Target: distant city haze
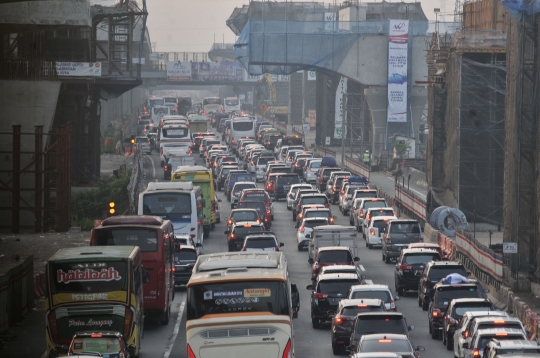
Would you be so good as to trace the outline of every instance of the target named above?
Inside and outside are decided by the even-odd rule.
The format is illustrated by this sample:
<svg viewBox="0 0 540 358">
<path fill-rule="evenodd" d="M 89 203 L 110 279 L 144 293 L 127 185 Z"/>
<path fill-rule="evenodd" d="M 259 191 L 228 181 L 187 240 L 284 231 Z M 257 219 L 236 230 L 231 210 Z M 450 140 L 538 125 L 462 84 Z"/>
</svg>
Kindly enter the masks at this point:
<svg viewBox="0 0 540 358">
<path fill-rule="evenodd" d="M 151 42 L 157 44 L 153 51 L 162 52 L 208 52 L 214 42 L 214 36 L 217 43 L 233 43 L 237 40 L 234 34 L 226 25 L 226 21 L 232 13 L 235 7 L 240 7 L 250 2 L 235 0 L 147 0 L 147 8 L 149 13 L 147 24 L 150 32 Z M 428 19 L 435 20 L 434 8 L 440 8 L 439 21 L 445 11 L 447 21 L 453 21 L 454 2 L 446 0 L 421 0 L 422 6 Z M 335 3 L 326 1 L 325 3 Z"/>
</svg>

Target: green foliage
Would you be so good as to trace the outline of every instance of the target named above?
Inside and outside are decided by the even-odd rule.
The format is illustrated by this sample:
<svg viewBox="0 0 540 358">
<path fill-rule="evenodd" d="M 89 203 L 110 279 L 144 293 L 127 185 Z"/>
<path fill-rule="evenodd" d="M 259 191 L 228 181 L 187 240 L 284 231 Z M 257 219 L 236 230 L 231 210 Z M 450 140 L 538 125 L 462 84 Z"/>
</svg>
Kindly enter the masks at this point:
<svg viewBox="0 0 540 358">
<path fill-rule="evenodd" d="M 410 148 L 409 144 L 406 142 L 404 141 L 394 142 L 393 146 L 395 150 L 396 154 L 399 158 L 403 158 L 403 157 Z"/>
<path fill-rule="evenodd" d="M 81 230 L 84 231 L 90 231 L 94 226 L 94 221 L 88 218 L 78 218 L 72 220 L 72 226 L 75 227 L 81 227 Z"/>
<path fill-rule="evenodd" d="M 92 189 L 85 191 L 78 192 L 72 195 L 71 201 L 72 221 L 74 226 L 87 227 L 89 224 L 92 228 L 94 219 L 105 219 L 109 202 L 114 201 L 116 205 L 118 215 L 127 214 L 129 209 L 129 201 L 127 187 L 129 183 L 131 174 L 131 170 L 126 170 L 119 178 L 115 178 L 111 180 L 107 180 L 97 179 Z"/>
</svg>

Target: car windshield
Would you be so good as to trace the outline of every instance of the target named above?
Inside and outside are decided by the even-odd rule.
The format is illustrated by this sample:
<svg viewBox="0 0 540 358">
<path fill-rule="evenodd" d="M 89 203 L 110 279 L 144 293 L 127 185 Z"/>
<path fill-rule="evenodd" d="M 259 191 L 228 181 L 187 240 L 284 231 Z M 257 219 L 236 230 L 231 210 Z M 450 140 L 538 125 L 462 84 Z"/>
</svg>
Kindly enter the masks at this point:
<svg viewBox="0 0 540 358">
<path fill-rule="evenodd" d="M 319 283 L 317 292 L 324 293 L 339 293 L 343 295 L 347 293 L 351 286 L 359 283 L 358 280 L 323 280 L 319 282 Z"/>
<path fill-rule="evenodd" d="M 355 197 L 353 198 L 377 198 L 377 194 L 376 192 L 372 192 L 368 191 L 369 192 L 361 191 L 356 191 Z"/>
<path fill-rule="evenodd" d="M 263 237 L 259 238 L 251 238 L 247 240 L 246 239 L 245 247 L 248 248 L 269 248 L 274 247 L 276 246 L 276 242 L 275 238 L 271 237 L 261 238 Z"/>
<path fill-rule="evenodd" d="M 233 212 L 232 217 L 233 221 L 256 221 L 259 217 L 256 211 L 241 211 L 239 212 Z"/>
<path fill-rule="evenodd" d="M 197 255 L 195 251 L 190 249 L 181 249 L 180 247 L 176 247 L 175 250 L 174 255 L 174 259 L 175 263 L 178 263 L 188 261 L 193 262 L 197 260 Z"/>
<path fill-rule="evenodd" d="M 372 225 L 374 228 L 378 228 L 380 232 L 384 231 L 385 232 L 388 226 L 388 222 L 386 221 L 380 220 L 376 220 L 378 221 L 374 221 Z M 385 230 L 380 230 L 383 229 Z"/>
<path fill-rule="evenodd" d="M 472 311 L 491 311 L 491 304 L 487 302 L 486 303 L 470 304 L 466 306 L 459 306 L 454 308 L 454 312 L 453 316 L 454 318 L 463 316 L 465 312 Z"/>
<path fill-rule="evenodd" d="M 267 201 L 267 197 L 265 193 L 261 192 L 257 192 L 253 193 L 246 193 L 243 198 L 243 200 L 263 201 L 265 202 Z"/>
<path fill-rule="evenodd" d="M 372 312 L 384 311 L 382 307 L 378 306 L 365 306 L 359 305 L 361 306 L 346 307 L 342 310 L 341 315 L 350 316 L 355 317 L 357 313 Z"/>
<path fill-rule="evenodd" d="M 404 321 L 403 317 L 400 315 L 389 315 L 383 314 L 381 315 L 370 315 L 362 316 L 358 317 L 357 323 L 355 329 L 356 333 L 361 335 L 370 334 L 382 333 L 397 334 L 407 334 L 407 328 Z"/>
<path fill-rule="evenodd" d="M 478 348 L 479 350 L 483 350 L 491 340 L 495 338 L 500 341 L 503 340 L 508 340 L 525 339 L 519 336 L 511 335 L 502 336 L 500 335 L 491 334 L 489 335 L 484 335 L 479 338 L 475 348 Z M 520 351 L 521 355 L 522 354 L 526 352 Z"/>
<path fill-rule="evenodd" d="M 441 287 L 438 289 L 436 302 L 438 307 L 445 306 L 449 304 L 452 299 L 461 298 L 481 298 L 480 291 L 477 286 L 451 286 L 447 287 Z"/>
<path fill-rule="evenodd" d="M 391 297 L 387 290 L 361 290 L 360 291 L 356 291 L 348 298 L 355 299 L 379 299 L 386 303 L 390 303 L 391 301 Z M 387 332 L 390 333 L 392 332 Z"/>
<path fill-rule="evenodd" d="M 415 264 L 427 264 L 429 261 L 433 260 L 435 261 L 440 260 L 440 255 L 436 253 L 431 253 L 433 254 L 409 254 L 405 255 L 403 259 L 403 263 L 410 264 L 410 265 Z"/>
<path fill-rule="evenodd" d="M 371 339 L 363 341 L 359 349 L 359 352 L 412 352 L 412 347 L 408 340 L 398 340 L 394 339 L 392 340 L 388 339 L 374 340 Z"/>
<path fill-rule="evenodd" d="M 449 275 L 449 274 L 456 273 L 461 275 L 465 277 L 467 277 L 467 273 L 465 269 L 461 266 L 449 266 L 446 265 L 442 266 L 432 266 L 429 272 L 429 279 L 432 281 L 437 281 Z"/>
<path fill-rule="evenodd" d="M 253 181 L 253 179 L 251 175 L 249 174 L 238 174 L 240 175 L 235 175 L 234 179 L 235 183 L 237 181 Z"/>
<path fill-rule="evenodd" d="M 321 263 L 336 262 L 336 263 L 341 262 L 350 262 L 352 261 L 352 257 L 349 251 L 343 250 L 336 251 L 338 250 L 334 251 L 323 251 L 319 253 L 317 262 Z"/>
<path fill-rule="evenodd" d="M 304 222 L 303 226 L 307 228 L 311 228 L 322 225 L 328 225 L 328 220 L 312 220 Z"/>
<path fill-rule="evenodd" d="M 277 184 L 278 186 L 283 185 L 289 185 L 296 184 L 300 183 L 300 178 L 297 176 L 281 176 L 277 178 Z"/>
<path fill-rule="evenodd" d="M 315 196 L 313 197 L 306 197 L 302 198 L 301 203 L 302 201 L 302 205 L 313 204 L 326 204 L 327 202 L 327 198 L 324 196 Z"/>
<path fill-rule="evenodd" d="M 100 246 L 139 246 L 142 252 L 156 252 L 158 248 L 158 236 L 157 229 L 138 228 L 112 227 L 106 227 L 104 228 L 96 229 L 96 240 L 95 245 Z"/>
<path fill-rule="evenodd" d="M 255 233 L 262 232 L 263 230 L 262 226 L 255 226 L 247 227 L 239 226 L 241 227 L 237 227 L 234 229 L 234 233 L 237 235 L 245 236 L 249 234 L 250 233 Z"/>
</svg>

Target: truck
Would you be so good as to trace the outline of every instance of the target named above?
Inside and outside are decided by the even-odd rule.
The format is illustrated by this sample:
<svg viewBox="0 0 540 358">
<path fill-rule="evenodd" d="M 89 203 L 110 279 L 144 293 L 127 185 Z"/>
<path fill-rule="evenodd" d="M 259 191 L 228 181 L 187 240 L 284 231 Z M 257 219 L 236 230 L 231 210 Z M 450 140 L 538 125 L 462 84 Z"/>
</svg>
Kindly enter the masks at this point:
<svg viewBox="0 0 540 358">
<path fill-rule="evenodd" d="M 177 102 L 177 114 L 187 116 L 187 112 L 192 109 L 192 101 L 191 97 L 178 97 Z"/>
<path fill-rule="evenodd" d="M 334 246 L 339 246 L 350 247 L 353 257 L 357 256 L 356 251 L 357 247 L 356 242 L 356 229 L 354 226 L 334 225 L 322 225 L 314 228 L 310 236 L 306 235 L 306 238 L 310 239 L 308 250 L 309 258 L 314 259 L 315 252 L 321 247 Z"/>
<path fill-rule="evenodd" d="M 210 117 L 202 115 L 192 115 L 188 117 L 190 129 L 190 133 L 204 132 L 202 133 L 206 132 L 211 131 L 211 121 Z"/>
</svg>

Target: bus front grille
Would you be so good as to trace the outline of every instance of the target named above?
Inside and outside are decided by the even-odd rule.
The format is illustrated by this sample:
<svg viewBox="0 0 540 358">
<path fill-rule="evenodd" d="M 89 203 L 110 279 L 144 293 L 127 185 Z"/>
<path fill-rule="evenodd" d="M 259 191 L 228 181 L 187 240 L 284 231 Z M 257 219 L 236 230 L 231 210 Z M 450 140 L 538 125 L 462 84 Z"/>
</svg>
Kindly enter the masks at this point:
<svg viewBox="0 0 540 358">
<path fill-rule="evenodd" d="M 82 306 L 66 307 L 61 307 L 56 309 L 56 317 L 57 319 L 65 317 L 87 315 L 112 315 L 125 316 L 125 307 L 121 305 L 86 305 Z"/>
<path fill-rule="evenodd" d="M 205 331 L 200 333 L 199 336 L 204 339 L 221 338 L 233 338 L 255 336 L 264 336 L 273 335 L 277 333 L 277 329 L 271 328 L 266 328 L 262 327 L 260 328 L 245 328 L 233 329 L 213 330 Z"/>
</svg>

